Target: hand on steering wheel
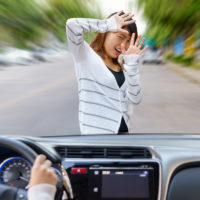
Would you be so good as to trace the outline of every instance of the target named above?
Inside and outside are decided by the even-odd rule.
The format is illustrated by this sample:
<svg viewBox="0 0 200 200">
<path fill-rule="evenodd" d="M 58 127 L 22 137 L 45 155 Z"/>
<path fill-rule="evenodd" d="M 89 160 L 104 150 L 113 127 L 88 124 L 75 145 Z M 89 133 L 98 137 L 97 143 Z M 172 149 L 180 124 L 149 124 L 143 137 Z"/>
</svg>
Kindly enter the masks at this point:
<svg viewBox="0 0 200 200">
<path fill-rule="evenodd" d="M 29 187 L 32 187 L 39 184 L 50 184 L 56 186 L 58 179 L 56 175 L 55 171 L 52 167 L 51 169 L 52 162 L 49 160 L 47 160 L 45 155 L 39 155 L 34 162 L 34 164 L 31 170 L 31 174 L 30 178 Z"/>
<path fill-rule="evenodd" d="M 51 163 L 49 160 L 46 160 L 46 156 L 42 155 L 41 157 L 41 155 L 37 157 L 37 155 L 35 151 L 27 145 L 22 142 L 15 139 L 11 139 L 6 137 L 0 137 L 0 147 L 4 147 L 14 151 L 16 152 L 34 164 L 33 168 L 31 172 L 30 188 L 36 185 L 42 184 L 45 183 L 55 186 L 58 180 L 53 169 L 51 167 L 50 169 Z M 16 187 L 12 187 L 8 185 L 0 184 L 0 199 L 15 200 L 19 198 L 19 197 L 23 197 L 23 199 L 27 199 L 27 191 L 21 188 Z M 56 200 L 58 200 L 62 199 L 63 189 L 65 189 L 62 181 L 61 179 L 59 187 L 57 184 L 57 191 L 55 197 Z M 60 162 L 60 160 L 59 162 L 56 162 L 59 170 Z M 50 157 L 49 154 L 48 157 Z"/>
</svg>

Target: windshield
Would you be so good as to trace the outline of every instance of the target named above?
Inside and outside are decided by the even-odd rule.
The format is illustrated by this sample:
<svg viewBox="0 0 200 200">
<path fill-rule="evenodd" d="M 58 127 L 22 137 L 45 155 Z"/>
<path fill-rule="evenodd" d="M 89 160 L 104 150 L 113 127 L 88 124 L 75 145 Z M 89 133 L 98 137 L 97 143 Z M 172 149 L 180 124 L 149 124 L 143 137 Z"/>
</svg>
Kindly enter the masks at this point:
<svg viewBox="0 0 200 200">
<path fill-rule="evenodd" d="M 182 0 L 180 6 L 180 1 L 176 0 L 165 1 L 153 0 L 146 1 L 142 0 L 66 0 L 28 0 L 26 1 L 1 1 L 0 6 L 0 124 L 0 135 L 51 136 L 83 135 L 100 134 L 193 134 L 200 134 L 200 23 L 199 16 L 200 0 L 194 1 Z"/>
</svg>

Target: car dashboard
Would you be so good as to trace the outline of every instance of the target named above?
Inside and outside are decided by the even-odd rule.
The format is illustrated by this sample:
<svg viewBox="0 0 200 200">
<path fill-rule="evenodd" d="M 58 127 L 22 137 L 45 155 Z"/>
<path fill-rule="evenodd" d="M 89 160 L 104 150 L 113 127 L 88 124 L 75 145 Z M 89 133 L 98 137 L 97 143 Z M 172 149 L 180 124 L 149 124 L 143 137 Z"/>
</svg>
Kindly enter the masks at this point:
<svg viewBox="0 0 200 200">
<path fill-rule="evenodd" d="M 193 200 L 200 199 L 200 193 L 199 189 L 200 181 L 200 135 L 154 135 L 101 135 L 54 137 L 11 137 L 11 138 L 22 142 L 30 147 L 39 154 L 43 153 L 51 157 L 58 155 L 62 158 L 61 164 L 66 170 L 70 180 L 74 198 L 78 200 L 145 200 L 180 200 L 188 199 Z M 4 183 L 15 184 L 26 189 L 30 175 L 31 163 L 19 154 L 6 148 L 0 147 L 0 183 Z M 9 183 L 9 178 L 10 174 L 15 175 L 14 171 L 16 164 L 19 170 L 22 178 L 15 183 Z"/>
</svg>

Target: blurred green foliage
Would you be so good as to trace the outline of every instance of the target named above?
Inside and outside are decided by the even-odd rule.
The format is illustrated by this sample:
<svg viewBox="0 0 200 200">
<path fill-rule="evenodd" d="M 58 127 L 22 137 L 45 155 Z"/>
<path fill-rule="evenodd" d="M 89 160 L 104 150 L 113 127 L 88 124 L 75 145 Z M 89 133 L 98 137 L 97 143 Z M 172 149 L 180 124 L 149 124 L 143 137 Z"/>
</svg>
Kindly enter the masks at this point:
<svg viewBox="0 0 200 200">
<path fill-rule="evenodd" d="M 41 10 L 40 8 L 34 0 L 26 0 L 28 1 L 20 0 L 9 0 L 3 1 L 5 0 L 0 0 L 0 30 L 1 28 L 0 37 L 0 41 L 6 43 L 11 44 L 14 46 L 23 47 L 21 48 L 28 46 L 26 41 L 34 41 L 35 43 L 39 43 L 39 39 L 41 39 L 43 35 L 42 26 L 42 21 L 44 14 Z"/>
<path fill-rule="evenodd" d="M 163 41 L 166 38 L 170 38 L 172 43 L 172 40 L 179 35 L 187 36 L 194 35 L 198 38 L 200 35 L 200 0 L 143 0 L 137 0 L 137 4 L 139 9 L 143 11 L 143 14 L 146 20 L 148 25 L 146 31 L 146 35 L 151 38 L 156 40 L 158 43 Z"/>
<path fill-rule="evenodd" d="M 63 24 L 65 27 L 66 19 L 71 18 L 77 17 L 78 18 L 100 18 L 102 17 L 97 3 L 93 0 L 65 0 L 49 0 L 48 2 L 50 6 L 45 9 L 46 17 L 45 24 L 49 31 L 51 31 L 56 36 L 57 36 L 60 41 L 64 42 L 66 41 L 66 37 L 63 33 L 64 29 L 63 28 Z M 86 40 L 90 40 L 90 38 L 88 34 L 85 35 L 86 39 Z"/>
<path fill-rule="evenodd" d="M 51 42 L 51 38 L 55 38 L 61 42 L 66 42 L 65 24 L 68 18 L 78 17 L 97 18 L 102 18 L 98 5 L 96 0 L 0 0 L 0 45 L 7 45 L 14 46 L 20 48 L 34 48 L 35 45 L 40 46 L 44 46 Z M 91 40 L 91 36 L 86 35 L 86 40 Z"/>
<path fill-rule="evenodd" d="M 175 62 L 177 63 L 184 64 L 182 65 L 189 67 L 187 66 L 191 66 L 194 62 L 195 58 L 195 56 L 191 55 L 183 55 L 185 54 L 178 55 L 174 55 L 173 53 L 169 53 L 165 55 L 165 58 Z"/>
</svg>

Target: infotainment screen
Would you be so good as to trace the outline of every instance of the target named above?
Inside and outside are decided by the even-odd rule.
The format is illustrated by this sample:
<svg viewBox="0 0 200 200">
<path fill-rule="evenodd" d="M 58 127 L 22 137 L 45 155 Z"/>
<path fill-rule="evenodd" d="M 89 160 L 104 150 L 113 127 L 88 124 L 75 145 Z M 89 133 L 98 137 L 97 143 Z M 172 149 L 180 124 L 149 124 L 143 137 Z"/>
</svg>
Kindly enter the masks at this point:
<svg viewBox="0 0 200 200">
<path fill-rule="evenodd" d="M 104 170 L 102 171 L 101 184 L 101 198 L 104 199 L 148 199 L 150 198 L 149 187 L 149 172 L 144 170 L 144 171 L 118 170 Z"/>
<path fill-rule="evenodd" d="M 88 200 L 144 200 L 155 200 L 154 181 L 154 168 L 148 166 L 134 167 L 108 167 L 101 166 L 97 167 L 91 167 L 89 171 L 89 195 Z"/>
</svg>

